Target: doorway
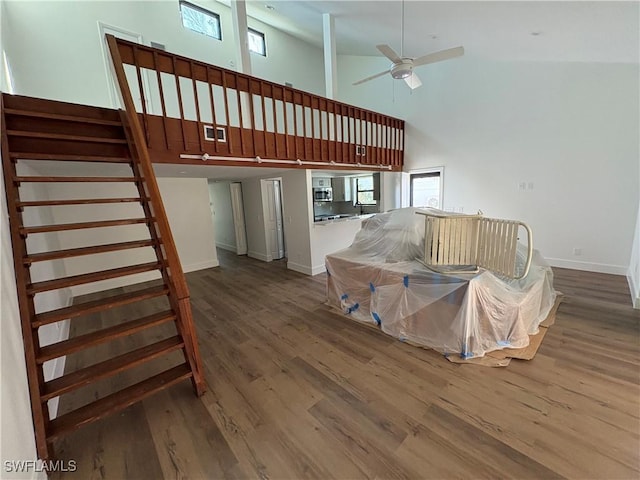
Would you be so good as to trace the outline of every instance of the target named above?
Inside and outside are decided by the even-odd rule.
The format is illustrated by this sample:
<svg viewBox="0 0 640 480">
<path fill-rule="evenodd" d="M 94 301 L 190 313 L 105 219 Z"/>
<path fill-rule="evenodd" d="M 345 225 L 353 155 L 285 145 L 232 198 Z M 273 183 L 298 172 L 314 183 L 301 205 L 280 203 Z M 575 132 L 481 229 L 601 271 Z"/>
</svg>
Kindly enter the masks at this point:
<svg viewBox="0 0 640 480">
<path fill-rule="evenodd" d="M 265 229 L 267 246 L 267 250 L 271 259 L 276 260 L 286 257 L 283 223 L 281 181 L 278 179 L 268 179 L 261 182 L 264 203 L 265 219 Z"/>
<path fill-rule="evenodd" d="M 100 22 L 98 22 L 98 26 L 100 38 L 100 44 L 102 48 L 103 58 L 107 79 L 107 83 L 112 107 L 117 109 L 122 108 L 119 90 L 116 85 L 112 71 L 113 67 L 105 35 L 110 34 L 118 38 L 140 44 L 143 44 L 143 38 L 141 34 L 130 31 Z M 125 72 L 137 112 L 142 112 L 142 102 L 145 102 L 146 112 L 153 113 L 151 98 L 151 91 L 149 83 L 149 77 L 146 71 L 141 70 L 141 77 L 144 91 L 140 92 L 139 86 L 135 69 L 129 65 L 124 65 Z"/>
<path fill-rule="evenodd" d="M 248 250 L 245 221 L 243 200 L 242 195 L 242 187 L 241 183 L 234 182 L 229 184 L 230 191 L 233 220 L 236 243 L 236 255 L 246 255 Z"/>
</svg>

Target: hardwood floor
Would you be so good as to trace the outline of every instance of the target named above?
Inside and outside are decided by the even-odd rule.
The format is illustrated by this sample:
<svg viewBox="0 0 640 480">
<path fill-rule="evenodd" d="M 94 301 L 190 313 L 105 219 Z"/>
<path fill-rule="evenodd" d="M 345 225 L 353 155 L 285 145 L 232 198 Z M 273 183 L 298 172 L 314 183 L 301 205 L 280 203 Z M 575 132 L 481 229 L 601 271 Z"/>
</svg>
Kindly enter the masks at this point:
<svg viewBox="0 0 640 480">
<path fill-rule="evenodd" d="M 625 277 L 556 269 L 556 288 L 567 295 L 536 357 L 530 361 L 514 361 L 505 369 L 451 363 L 435 352 L 413 347 L 345 318 L 324 305 L 326 276 L 309 277 L 286 270 L 284 262 L 265 263 L 219 251 L 221 267 L 187 274 L 209 390 L 202 398 L 195 397 L 189 381 L 176 385 L 112 417 L 83 428 L 55 444 L 59 459 L 76 460 L 78 472 L 52 475 L 52 478 L 260 478 L 264 479 L 333 478 L 563 478 L 634 479 L 640 477 L 640 312 L 632 309 Z M 62 412 L 99 393 L 135 381 L 135 371 L 62 398 Z M 116 321 L 117 312 L 73 323 L 72 335 Z M 91 358 L 72 356 L 66 361 L 69 369 L 93 363 L 111 351 L 108 345 L 93 349 Z M 160 327 L 154 331 L 159 340 L 171 332 Z M 143 339 L 131 338 L 125 348 L 134 348 Z M 148 314 L 125 308 L 119 314 Z M 166 362 L 148 368 L 167 367 Z"/>
</svg>

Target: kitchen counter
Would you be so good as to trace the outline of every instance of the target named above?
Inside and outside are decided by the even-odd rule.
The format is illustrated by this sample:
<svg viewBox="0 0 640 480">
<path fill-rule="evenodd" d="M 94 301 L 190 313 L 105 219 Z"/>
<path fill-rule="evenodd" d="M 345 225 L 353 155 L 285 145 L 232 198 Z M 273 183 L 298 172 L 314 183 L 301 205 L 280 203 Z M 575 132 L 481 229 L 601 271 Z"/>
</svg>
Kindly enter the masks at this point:
<svg viewBox="0 0 640 480">
<path fill-rule="evenodd" d="M 361 220 L 372 217 L 374 214 L 353 215 L 343 214 L 337 215 L 326 215 L 321 219 L 317 219 L 320 217 L 314 217 L 314 225 L 319 226 L 325 226 L 337 223 L 341 223 L 348 222 L 356 220 Z"/>
</svg>

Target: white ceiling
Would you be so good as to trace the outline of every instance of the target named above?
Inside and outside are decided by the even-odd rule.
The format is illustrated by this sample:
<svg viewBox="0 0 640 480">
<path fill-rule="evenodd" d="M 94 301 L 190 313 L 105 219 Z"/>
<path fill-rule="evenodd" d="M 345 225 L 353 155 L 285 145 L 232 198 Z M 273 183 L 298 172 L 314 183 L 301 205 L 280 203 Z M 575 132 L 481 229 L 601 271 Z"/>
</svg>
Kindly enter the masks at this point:
<svg viewBox="0 0 640 480">
<path fill-rule="evenodd" d="M 443 2 L 407 0 L 405 4 L 405 55 L 415 57 L 441 49 L 463 45 L 468 56 L 496 60 L 539 61 L 614 62 L 639 63 L 640 2 L 584 1 L 447 1 Z M 388 44 L 399 52 L 401 40 L 401 1 L 378 1 L 248 0 L 247 14 L 318 46 L 322 47 L 322 13 L 332 13 L 335 18 L 337 53 L 351 55 L 380 55 L 375 48 L 375 44 Z M 274 6 L 270 11 L 266 5 Z"/>
</svg>

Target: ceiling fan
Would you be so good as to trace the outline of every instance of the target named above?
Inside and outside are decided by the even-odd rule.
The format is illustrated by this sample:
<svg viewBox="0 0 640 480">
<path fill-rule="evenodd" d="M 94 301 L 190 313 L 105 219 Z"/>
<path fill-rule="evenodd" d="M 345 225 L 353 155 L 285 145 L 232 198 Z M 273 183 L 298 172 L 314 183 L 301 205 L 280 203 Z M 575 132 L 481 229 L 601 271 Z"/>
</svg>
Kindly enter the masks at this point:
<svg viewBox="0 0 640 480">
<path fill-rule="evenodd" d="M 402 6 L 401 47 L 400 56 L 390 46 L 385 44 L 377 45 L 376 48 L 392 62 L 392 65 L 386 70 L 353 83 L 354 86 L 358 85 L 390 73 L 394 79 L 404 79 L 407 84 L 412 90 L 422 85 L 422 83 L 417 75 L 414 71 L 415 66 L 416 67 L 449 59 L 464 55 L 464 48 L 460 46 L 432 53 L 415 58 L 403 56 L 404 36 L 404 0 Z"/>
</svg>

